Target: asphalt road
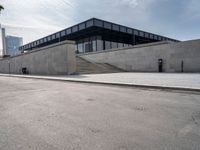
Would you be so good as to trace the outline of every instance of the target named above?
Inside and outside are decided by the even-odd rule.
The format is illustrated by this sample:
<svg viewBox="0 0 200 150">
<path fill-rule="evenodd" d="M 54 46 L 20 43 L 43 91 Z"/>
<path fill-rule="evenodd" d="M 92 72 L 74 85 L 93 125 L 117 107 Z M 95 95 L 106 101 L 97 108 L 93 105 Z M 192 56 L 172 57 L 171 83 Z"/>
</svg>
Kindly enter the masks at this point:
<svg viewBox="0 0 200 150">
<path fill-rule="evenodd" d="M 12 78 L 6 77 L 0 77 L 0 150 L 93 150 L 200 150 L 200 93 L 150 90 L 97 85 L 74 83 L 40 80 Z"/>
</svg>

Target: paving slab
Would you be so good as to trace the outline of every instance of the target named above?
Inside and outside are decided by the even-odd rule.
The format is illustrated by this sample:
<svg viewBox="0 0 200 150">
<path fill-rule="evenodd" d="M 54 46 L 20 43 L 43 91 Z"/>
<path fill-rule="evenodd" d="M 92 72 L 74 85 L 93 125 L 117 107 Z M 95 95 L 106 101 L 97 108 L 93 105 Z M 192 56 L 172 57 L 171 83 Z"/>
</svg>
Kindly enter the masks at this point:
<svg viewBox="0 0 200 150">
<path fill-rule="evenodd" d="M 200 74 L 196 73 L 112 73 L 110 74 L 95 74 L 81 75 L 61 76 L 44 76 L 24 75 L 10 75 L 0 74 L 0 75 L 7 76 L 17 77 L 30 78 L 40 79 L 57 80 L 63 81 L 80 82 L 92 83 L 105 84 L 114 85 L 129 86 L 138 87 L 153 88 L 168 89 L 183 90 L 200 91 Z"/>
</svg>

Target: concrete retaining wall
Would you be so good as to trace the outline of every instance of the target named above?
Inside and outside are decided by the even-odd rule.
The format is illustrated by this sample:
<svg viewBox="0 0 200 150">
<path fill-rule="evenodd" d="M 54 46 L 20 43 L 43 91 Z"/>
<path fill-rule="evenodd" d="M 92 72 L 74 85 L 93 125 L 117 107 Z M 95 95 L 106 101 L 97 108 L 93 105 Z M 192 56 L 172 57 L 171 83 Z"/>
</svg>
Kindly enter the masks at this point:
<svg viewBox="0 0 200 150">
<path fill-rule="evenodd" d="M 48 75 L 61 75 L 74 73 L 76 70 L 75 49 L 75 43 L 71 41 L 67 41 L 59 43 L 56 44 L 41 48 L 33 50 L 33 51 L 18 55 L 13 57 L 1 59 L 0 62 L 0 72 L 3 73 L 22 74 L 22 68 L 26 67 L 28 70 L 29 74 Z"/>
<path fill-rule="evenodd" d="M 158 59 L 163 59 L 163 71 L 166 72 L 181 72 L 183 67 L 183 72 L 200 72 L 200 40 L 192 40 L 194 41 L 190 41 L 175 43 L 162 42 L 150 44 L 146 44 L 127 48 L 121 49 L 114 49 L 101 52 L 95 52 L 88 54 L 80 54 L 79 56 L 89 61 L 95 62 L 98 63 L 107 63 L 127 71 L 132 71 L 132 72 L 136 71 L 143 72 L 158 72 Z"/>
</svg>

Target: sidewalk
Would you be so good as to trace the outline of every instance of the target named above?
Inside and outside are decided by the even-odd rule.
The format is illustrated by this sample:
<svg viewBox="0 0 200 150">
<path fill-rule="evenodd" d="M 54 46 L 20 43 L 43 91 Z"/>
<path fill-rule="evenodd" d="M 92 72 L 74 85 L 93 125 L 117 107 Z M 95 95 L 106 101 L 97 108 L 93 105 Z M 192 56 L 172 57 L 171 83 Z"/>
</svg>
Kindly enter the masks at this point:
<svg viewBox="0 0 200 150">
<path fill-rule="evenodd" d="M 101 84 L 113 85 L 124 86 L 134 87 L 149 88 L 164 89 L 181 90 L 196 91 L 200 92 L 200 74 L 195 74 L 187 73 L 189 74 L 183 73 L 185 74 L 171 73 L 113 73 L 111 74 L 100 74 L 84 75 L 64 76 L 47 76 L 17 75 L 0 74 L 0 76 L 8 76 L 12 77 L 29 78 L 40 79 L 53 80 L 64 81 L 77 82 Z"/>
</svg>

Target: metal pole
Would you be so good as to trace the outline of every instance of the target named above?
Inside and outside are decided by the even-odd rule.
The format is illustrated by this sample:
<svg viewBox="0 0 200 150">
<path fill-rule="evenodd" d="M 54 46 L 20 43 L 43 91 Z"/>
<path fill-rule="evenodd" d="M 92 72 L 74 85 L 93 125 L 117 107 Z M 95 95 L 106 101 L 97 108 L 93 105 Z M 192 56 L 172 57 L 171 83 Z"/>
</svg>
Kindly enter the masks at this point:
<svg viewBox="0 0 200 150">
<path fill-rule="evenodd" d="M 184 63 L 182 59 L 181 64 L 181 71 L 183 74 L 184 70 Z"/>
</svg>

